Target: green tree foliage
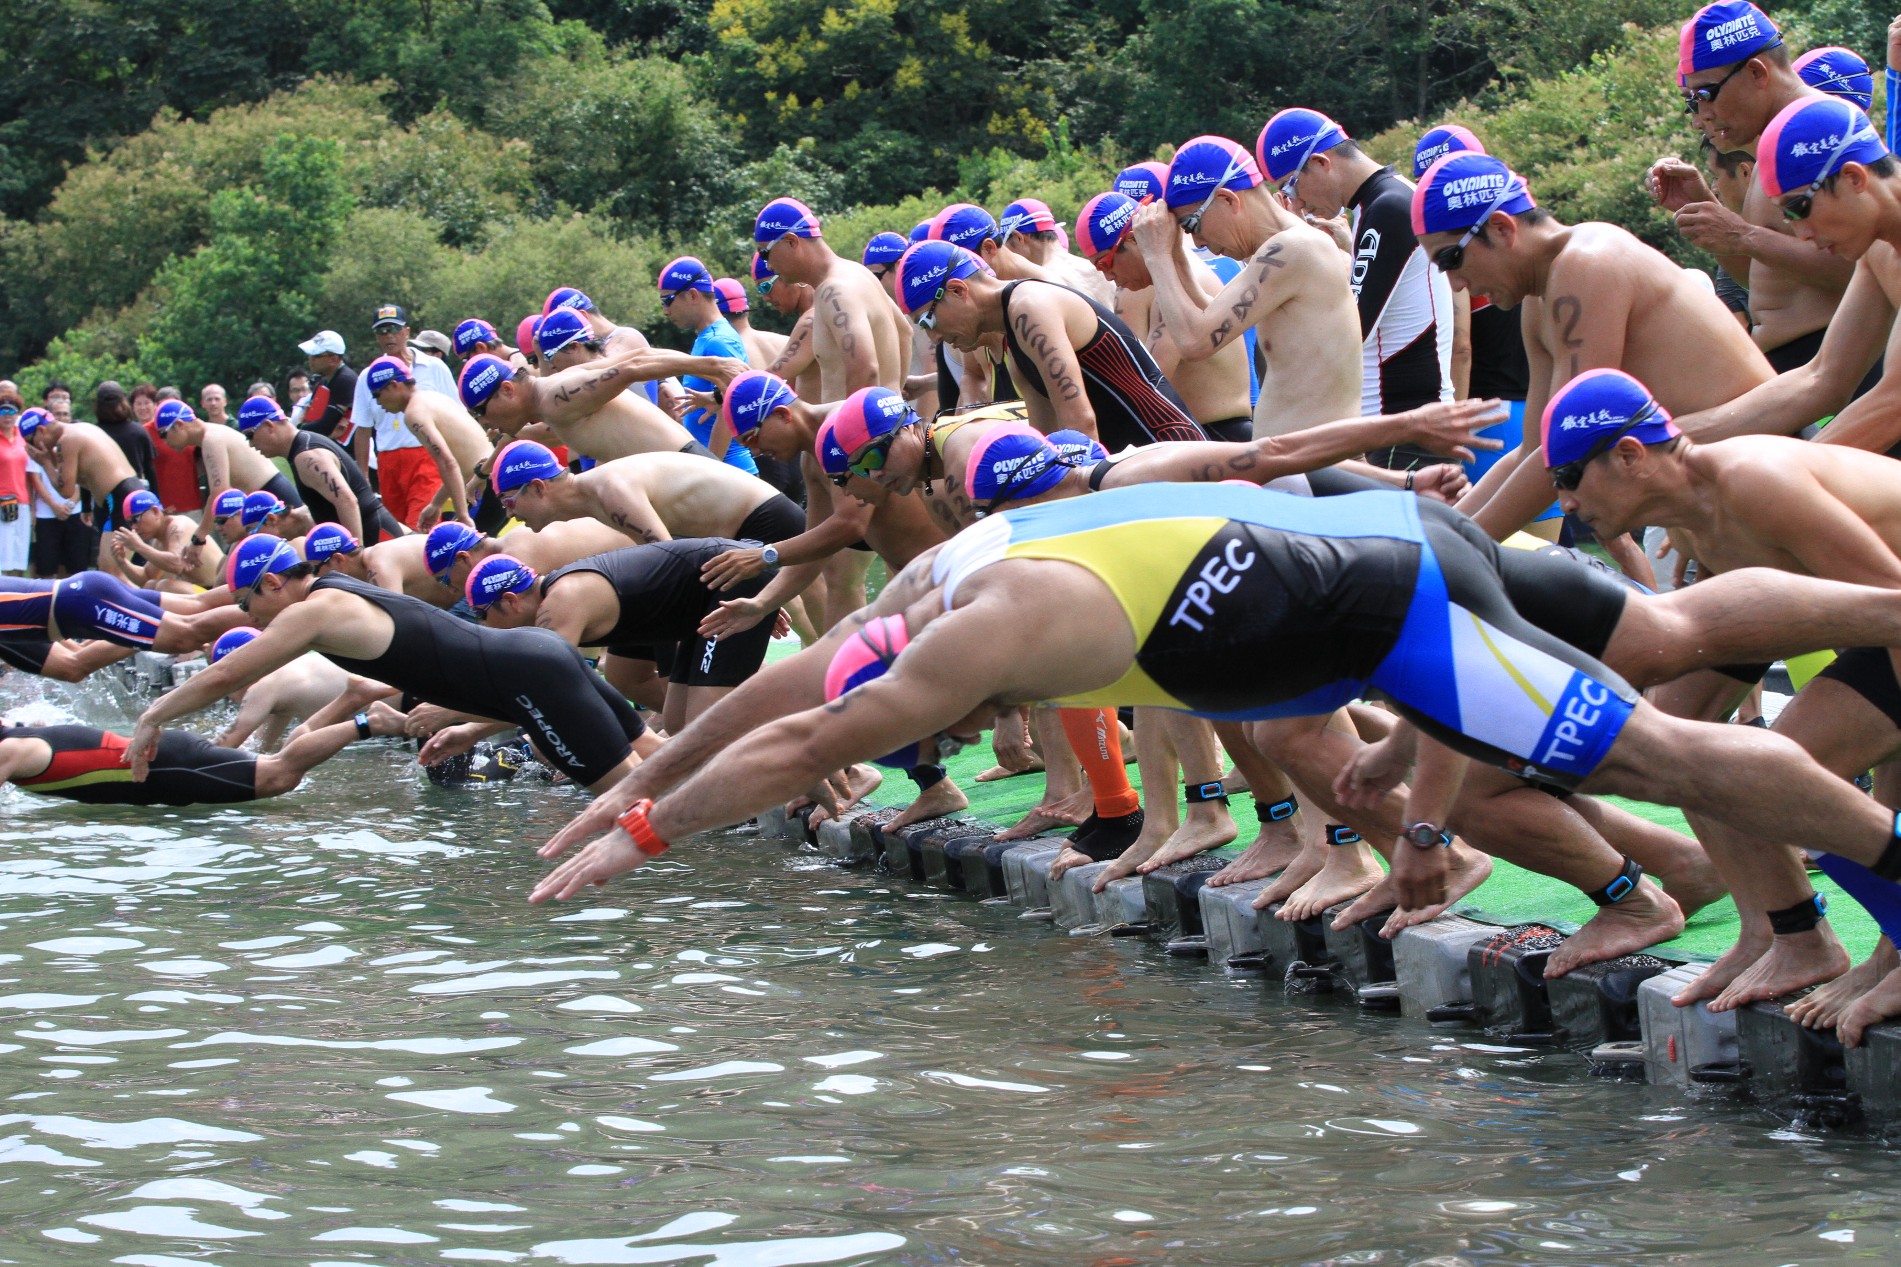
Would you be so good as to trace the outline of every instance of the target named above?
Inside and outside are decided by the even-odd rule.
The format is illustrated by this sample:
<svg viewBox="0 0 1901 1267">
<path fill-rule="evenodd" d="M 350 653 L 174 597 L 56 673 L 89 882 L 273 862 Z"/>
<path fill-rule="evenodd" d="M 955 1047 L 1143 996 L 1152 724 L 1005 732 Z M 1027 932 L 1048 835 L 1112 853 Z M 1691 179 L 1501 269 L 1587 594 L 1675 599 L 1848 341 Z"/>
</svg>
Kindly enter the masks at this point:
<svg viewBox="0 0 1901 1267">
<path fill-rule="evenodd" d="M 1383 157 L 1402 160 L 1420 129 L 1444 118 L 1465 122 L 1525 173 L 1559 215 L 1620 222 L 1688 262 L 1693 258 L 1637 181 L 1655 155 L 1693 150 L 1670 79 L 1683 0 L 770 0 L 78 0 L 15 0 L 0 36 L 0 374 L 22 365 L 75 380 L 197 368 L 225 379 L 282 369 L 312 327 L 329 324 L 363 347 L 370 307 L 394 299 L 437 328 L 476 314 L 508 327 L 558 280 L 582 284 L 618 318 L 670 339 L 653 293 L 655 270 L 674 253 L 696 253 L 720 273 L 745 276 L 752 216 L 771 196 L 796 195 L 818 209 L 837 248 L 855 254 L 876 230 L 905 230 L 953 200 L 999 209 L 1017 196 L 1039 195 L 1067 222 L 1119 165 L 1209 131 L 1250 142 L 1275 109 L 1302 104 L 1330 112 Z M 1846 43 L 1879 64 L 1894 0 L 1791 0 L 1773 6 L 1794 47 Z M 300 171 L 317 180 L 314 202 L 285 183 Z"/>
<path fill-rule="evenodd" d="M 353 202 L 343 176 L 342 150 L 335 142 L 287 137 L 273 141 L 264 154 L 258 184 L 222 190 L 210 199 L 210 241 L 189 256 L 175 257 L 153 280 L 159 306 L 146 335 L 139 341 L 139 363 L 148 373 L 183 382 L 204 382 L 240 365 L 270 366 L 281 361 L 283 348 L 306 335 L 315 309 L 307 260 L 324 256 L 335 243 Z"/>
</svg>

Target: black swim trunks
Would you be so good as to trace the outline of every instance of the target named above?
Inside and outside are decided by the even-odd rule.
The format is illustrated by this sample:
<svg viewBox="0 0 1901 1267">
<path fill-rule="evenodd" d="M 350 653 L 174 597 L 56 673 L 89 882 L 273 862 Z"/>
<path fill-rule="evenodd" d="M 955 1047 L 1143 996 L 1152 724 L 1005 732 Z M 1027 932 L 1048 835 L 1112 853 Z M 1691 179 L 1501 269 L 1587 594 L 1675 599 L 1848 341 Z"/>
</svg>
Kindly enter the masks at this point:
<svg viewBox="0 0 1901 1267">
<path fill-rule="evenodd" d="M 1861 647 L 1844 650 L 1816 676 L 1839 682 L 1853 690 L 1885 715 L 1894 726 L 1901 729 L 1901 683 L 1897 682 L 1889 649 Z"/>
<path fill-rule="evenodd" d="M 806 513 L 794 502 L 783 494 L 778 494 L 762 503 L 747 515 L 734 535 L 742 542 L 775 543 L 803 533 L 806 529 Z"/>
</svg>

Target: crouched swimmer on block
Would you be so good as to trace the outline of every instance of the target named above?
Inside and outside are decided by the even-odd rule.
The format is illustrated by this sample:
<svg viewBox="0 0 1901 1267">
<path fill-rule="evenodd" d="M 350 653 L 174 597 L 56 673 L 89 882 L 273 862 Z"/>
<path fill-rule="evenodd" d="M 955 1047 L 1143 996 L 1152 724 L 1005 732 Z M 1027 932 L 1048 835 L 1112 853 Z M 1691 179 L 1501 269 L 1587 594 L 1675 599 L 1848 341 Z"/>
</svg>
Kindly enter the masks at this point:
<svg viewBox="0 0 1901 1267">
<path fill-rule="evenodd" d="M 530 900 L 564 898 L 640 864 L 686 834 L 744 820 L 843 764 L 940 734 L 962 743 L 1005 705 L 1048 699 L 1074 705 L 1148 704 L 1243 721 L 1322 713 L 1371 691 L 1388 698 L 1423 734 L 1403 828 L 1393 841 L 1393 895 L 1404 910 L 1442 902 L 1447 880 L 1446 818 L 1473 758 L 1558 790 L 1604 791 L 1677 806 L 1744 829 L 1764 848 L 1792 848 L 1825 832 L 1836 850 L 1887 877 L 1901 876 L 1901 842 L 1893 814 L 1826 772 L 1795 744 L 1765 731 L 1668 718 L 1604 665 L 1531 625 L 1507 600 L 1495 547 L 1456 515 L 1398 493 L 1307 499 L 1226 484 L 1189 490 L 1157 484 L 994 515 L 916 562 L 867 610 L 804 653 L 772 666 L 701 719 L 700 725 L 543 848 L 545 857 L 615 824 L 538 885 Z M 890 653 L 887 672 L 825 703 L 826 670 L 850 640 L 879 635 Z M 1777 913 L 1814 906 L 1815 894 L 1803 882 L 1760 895 Z"/>
<path fill-rule="evenodd" d="M 456 754 L 486 735 L 515 725 L 523 728 L 552 767 L 597 792 L 625 775 L 636 765 L 635 742 L 650 750 L 657 745 L 634 708 L 595 674 L 575 649 L 547 630 L 485 630 L 423 602 L 343 575 L 319 576 L 288 542 L 262 537 L 247 539 L 231 554 L 226 577 L 235 602 L 266 630 L 261 636 L 151 704 L 140 717 L 129 744 L 134 777 L 146 777 L 162 726 L 240 689 L 308 651 L 317 651 L 345 669 L 471 719 L 437 733 L 418 756 L 424 765 Z"/>
</svg>

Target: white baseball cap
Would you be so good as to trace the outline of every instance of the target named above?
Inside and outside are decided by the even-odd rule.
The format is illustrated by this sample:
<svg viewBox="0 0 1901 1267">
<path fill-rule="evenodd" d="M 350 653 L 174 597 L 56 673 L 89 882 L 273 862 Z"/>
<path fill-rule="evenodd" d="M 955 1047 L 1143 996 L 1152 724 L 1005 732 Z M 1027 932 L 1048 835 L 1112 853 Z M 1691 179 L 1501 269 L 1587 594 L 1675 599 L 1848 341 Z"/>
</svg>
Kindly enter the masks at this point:
<svg viewBox="0 0 1901 1267">
<path fill-rule="evenodd" d="M 343 355 L 346 350 L 342 337 L 334 330 L 322 330 L 308 340 L 298 345 L 300 349 L 307 356 L 329 353 Z"/>
</svg>

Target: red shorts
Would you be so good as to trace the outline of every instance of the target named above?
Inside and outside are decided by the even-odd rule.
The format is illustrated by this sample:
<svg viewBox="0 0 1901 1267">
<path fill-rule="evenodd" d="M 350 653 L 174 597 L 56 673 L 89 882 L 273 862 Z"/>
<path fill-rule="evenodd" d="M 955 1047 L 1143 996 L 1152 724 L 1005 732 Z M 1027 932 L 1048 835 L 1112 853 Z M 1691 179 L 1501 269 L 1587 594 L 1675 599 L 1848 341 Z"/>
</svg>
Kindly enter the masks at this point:
<svg viewBox="0 0 1901 1267">
<path fill-rule="evenodd" d="M 415 528 L 422 511 L 441 497 L 442 489 L 440 473 L 426 450 L 418 445 L 394 450 L 379 450 L 377 457 L 379 489 L 384 503 L 394 517 L 409 528 Z"/>
</svg>

